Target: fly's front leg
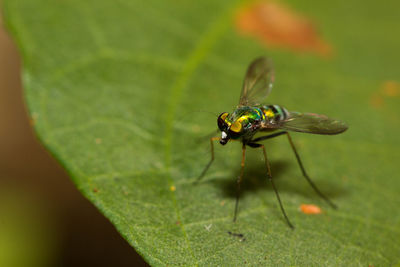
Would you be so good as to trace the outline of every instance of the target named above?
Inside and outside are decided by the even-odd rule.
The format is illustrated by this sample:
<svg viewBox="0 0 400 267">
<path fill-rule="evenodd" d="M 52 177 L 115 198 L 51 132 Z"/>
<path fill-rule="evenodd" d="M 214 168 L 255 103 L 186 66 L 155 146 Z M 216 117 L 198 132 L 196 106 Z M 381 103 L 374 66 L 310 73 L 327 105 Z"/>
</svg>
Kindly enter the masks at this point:
<svg viewBox="0 0 400 267">
<path fill-rule="evenodd" d="M 205 174 L 208 170 L 214 160 L 214 146 L 213 142 L 215 141 L 219 141 L 220 139 L 220 137 L 212 137 L 211 139 L 210 137 L 211 153 L 211 158 L 210 160 L 203 170 L 200 176 L 196 179 L 195 183 L 199 182 L 204 176 Z"/>
<path fill-rule="evenodd" d="M 243 142 L 242 149 L 242 154 L 241 169 L 239 177 L 238 175 L 237 184 L 236 201 L 235 206 L 233 222 L 235 222 L 237 217 L 238 206 L 239 202 L 240 194 L 240 187 L 242 180 L 244 172 L 245 160 L 246 145 Z"/>
</svg>

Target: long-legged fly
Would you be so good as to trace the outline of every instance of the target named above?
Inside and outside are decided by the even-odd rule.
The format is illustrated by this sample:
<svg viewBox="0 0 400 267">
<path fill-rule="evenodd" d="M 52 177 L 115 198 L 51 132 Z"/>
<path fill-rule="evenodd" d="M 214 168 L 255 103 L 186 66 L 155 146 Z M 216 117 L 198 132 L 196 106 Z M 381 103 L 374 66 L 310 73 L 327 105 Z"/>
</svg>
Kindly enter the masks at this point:
<svg viewBox="0 0 400 267">
<path fill-rule="evenodd" d="M 234 221 L 236 221 L 240 192 L 240 187 L 244 171 L 246 147 L 259 148 L 262 150 L 265 162 L 267 172 L 267 176 L 277 197 L 282 213 L 289 227 L 294 228 L 287 215 L 272 177 L 270 165 L 267 157 L 267 153 L 264 145 L 259 142 L 282 135 L 286 135 L 300 167 L 303 175 L 314 191 L 331 206 L 337 208 L 335 204 L 328 199 L 316 186 L 307 174 L 304 168 L 299 155 L 290 136 L 289 131 L 327 135 L 334 135 L 344 132 L 348 127 L 344 122 L 329 118 L 326 116 L 313 113 L 304 113 L 288 111 L 287 109 L 279 105 L 269 105 L 264 103 L 272 88 L 274 80 L 274 72 L 271 60 L 267 58 L 262 57 L 254 60 L 248 68 L 241 93 L 238 107 L 231 113 L 224 112 L 220 114 L 217 121 L 218 127 L 221 132 L 221 137 L 214 137 L 210 139 L 211 147 L 211 159 L 202 172 L 197 181 L 199 181 L 205 174 L 214 160 L 214 150 L 213 141 L 219 141 L 221 145 L 226 145 L 229 140 L 238 140 L 242 142 L 242 151 L 241 170 L 237 180 L 237 190 L 234 214 Z M 254 138 L 255 134 L 261 132 L 269 134 Z"/>
</svg>

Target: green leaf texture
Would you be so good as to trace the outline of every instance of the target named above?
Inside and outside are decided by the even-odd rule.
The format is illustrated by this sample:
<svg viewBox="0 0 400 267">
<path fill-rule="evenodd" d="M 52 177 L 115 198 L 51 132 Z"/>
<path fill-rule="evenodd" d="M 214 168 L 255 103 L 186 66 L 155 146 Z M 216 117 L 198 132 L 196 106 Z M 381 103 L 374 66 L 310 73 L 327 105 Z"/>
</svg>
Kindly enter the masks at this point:
<svg viewBox="0 0 400 267">
<path fill-rule="evenodd" d="M 38 137 L 66 169 L 79 189 L 115 226 L 121 234 L 152 266 L 241 266 L 245 265 L 336 266 L 390 266 L 398 263 L 400 258 L 400 206 L 399 191 L 400 127 L 398 86 L 400 70 L 399 1 L 390 0 L 382 3 L 370 0 L 311 1 L 289 0 L 284 4 L 311 19 L 322 36 L 334 49 L 333 57 L 326 59 L 312 53 L 299 54 L 282 48 L 269 48 L 250 38 L 243 37 L 236 32 L 233 21 L 234 13 L 245 3 L 232 1 L 133 0 L 97 1 L 7 0 L 4 5 L 7 24 L 23 56 L 23 79 L 26 100 Z M 285 136 L 265 142 L 276 184 L 289 217 L 296 228 L 293 232 L 285 223 L 273 191 L 267 180 L 261 151 L 249 148 L 237 223 L 232 222 L 235 197 L 236 179 L 240 169 L 241 150 L 239 143 L 232 142 L 225 146 L 215 145 L 216 160 L 200 184 L 192 184 L 210 158 L 209 142 L 206 137 L 216 129 L 216 117 L 223 111 L 231 112 L 238 102 L 243 77 L 249 62 L 259 55 L 268 55 L 275 62 L 276 82 L 269 98 L 270 103 L 283 105 L 290 110 L 320 113 L 346 121 L 350 128 L 344 134 L 336 136 L 321 136 L 296 133 L 292 135 L 307 170 L 318 186 L 340 207 L 334 211 L 317 196 L 303 178 Z M 323 213 L 318 215 L 305 215 L 298 210 L 304 202 L 322 207 Z M 388 81 L 394 81 L 394 93 L 386 95 L 379 89 Z M 227 231 L 244 234 L 244 238 L 229 235 Z M 373 104 L 377 95 L 380 105 Z"/>
</svg>

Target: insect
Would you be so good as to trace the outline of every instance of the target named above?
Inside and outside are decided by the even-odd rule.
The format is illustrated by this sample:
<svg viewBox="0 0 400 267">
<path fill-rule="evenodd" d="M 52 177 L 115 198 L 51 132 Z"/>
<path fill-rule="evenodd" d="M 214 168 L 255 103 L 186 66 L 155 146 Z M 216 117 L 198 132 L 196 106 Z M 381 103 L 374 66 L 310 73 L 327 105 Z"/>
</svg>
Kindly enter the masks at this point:
<svg viewBox="0 0 400 267">
<path fill-rule="evenodd" d="M 240 173 L 237 179 L 237 190 L 233 221 L 236 222 L 240 193 L 240 187 L 243 176 L 245 163 L 246 147 L 257 148 L 262 150 L 268 177 L 277 198 L 283 216 L 290 228 L 294 228 L 287 215 L 272 177 L 270 165 L 267 157 L 267 153 L 264 145 L 259 142 L 283 135 L 286 135 L 302 172 L 303 176 L 318 195 L 323 199 L 332 207 L 336 209 L 336 205 L 327 198 L 317 187 L 307 174 L 292 140 L 289 131 L 326 135 L 334 135 L 344 132 L 348 127 L 344 122 L 326 117 L 328 116 L 311 113 L 306 113 L 292 112 L 279 105 L 268 105 L 263 103 L 271 91 L 274 80 L 274 71 L 271 60 L 265 57 L 261 57 L 254 60 L 249 66 L 245 76 L 238 107 L 231 113 L 224 112 L 220 114 L 217 120 L 218 127 L 221 132 L 221 137 L 213 137 L 210 139 L 211 147 L 211 158 L 210 160 L 197 180 L 198 181 L 202 179 L 214 160 L 214 141 L 219 141 L 221 145 L 225 145 L 231 140 L 237 140 L 242 142 L 242 156 Z M 267 133 L 263 136 L 255 137 L 255 133 Z"/>
</svg>

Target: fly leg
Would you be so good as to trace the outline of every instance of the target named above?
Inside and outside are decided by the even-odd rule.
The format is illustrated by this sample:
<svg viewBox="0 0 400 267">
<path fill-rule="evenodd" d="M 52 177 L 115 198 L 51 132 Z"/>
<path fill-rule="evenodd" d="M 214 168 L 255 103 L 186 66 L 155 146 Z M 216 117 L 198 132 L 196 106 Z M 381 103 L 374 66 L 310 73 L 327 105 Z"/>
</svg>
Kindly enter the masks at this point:
<svg viewBox="0 0 400 267">
<path fill-rule="evenodd" d="M 211 158 L 207 165 L 205 167 L 200 175 L 196 180 L 195 183 L 199 182 L 202 179 L 209 168 L 214 160 L 214 146 L 213 142 L 215 141 L 219 141 L 220 139 L 220 137 L 212 137 L 211 139 L 210 137 L 211 153 Z"/>
<path fill-rule="evenodd" d="M 257 142 L 275 137 L 285 134 L 287 135 L 289 142 L 294 153 L 301 170 L 304 177 L 317 194 L 329 204 L 332 208 L 337 209 L 337 206 L 327 197 L 320 191 L 311 179 L 306 172 L 299 155 L 295 147 L 290 135 L 287 131 L 284 131 L 273 134 L 259 137 L 251 141 L 253 144 L 253 142 Z"/>
<path fill-rule="evenodd" d="M 246 146 L 243 142 L 242 149 L 242 154 L 241 169 L 240 174 L 237 179 L 237 185 L 236 200 L 234 214 L 233 222 L 235 222 L 237 217 L 238 206 L 239 202 L 240 194 L 240 186 L 242 181 L 244 170 L 245 162 L 245 158 Z"/>
<path fill-rule="evenodd" d="M 288 225 L 291 229 L 294 229 L 294 227 L 290 221 L 285 211 L 279 195 L 278 191 L 272 178 L 272 175 L 270 165 L 267 156 L 266 150 L 264 145 L 262 144 L 254 143 L 254 140 L 251 141 L 251 142 L 246 145 L 249 145 L 250 147 L 257 148 L 261 148 L 263 151 L 264 158 L 266 167 L 267 169 L 267 173 L 269 181 L 270 181 L 279 203 L 282 213 Z"/>
</svg>

